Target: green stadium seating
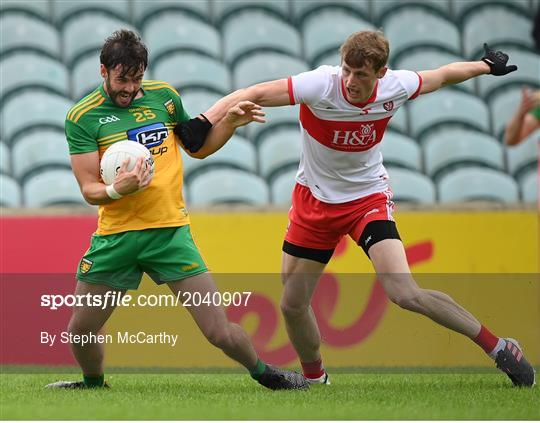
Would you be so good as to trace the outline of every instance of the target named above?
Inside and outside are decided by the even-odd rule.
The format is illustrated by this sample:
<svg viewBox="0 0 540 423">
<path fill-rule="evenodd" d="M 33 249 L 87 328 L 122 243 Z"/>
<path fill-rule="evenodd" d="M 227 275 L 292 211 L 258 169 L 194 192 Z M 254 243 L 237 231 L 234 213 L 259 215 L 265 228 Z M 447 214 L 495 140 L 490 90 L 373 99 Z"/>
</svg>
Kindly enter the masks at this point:
<svg viewBox="0 0 540 423">
<path fill-rule="evenodd" d="M 129 21 L 130 17 L 130 10 L 128 0 L 116 0 L 112 1 L 104 0 L 94 0 L 90 1 L 84 0 L 52 0 L 53 14 L 53 20 L 58 26 L 62 26 L 70 19 L 84 13 L 97 11 L 105 13 L 110 16 L 125 21 Z"/>
<path fill-rule="evenodd" d="M 299 57 L 301 53 L 301 41 L 300 36 L 296 29 L 288 24 L 284 21 L 271 15 L 263 11 L 258 10 L 241 12 L 230 17 L 225 21 L 222 27 L 224 52 L 224 57 L 227 62 L 234 65 L 240 59 L 254 53 L 259 53 L 265 50 L 274 51 Z"/>
<path fill-rule="evenodd" d="M 0 141 L 0 174 L 4 174 L 9 175 L 11 172 L 11 157 L 10 150 L 6 145 L 5 143 Z"/>
<path fill-rule="evenodd" d="M 287 1 L 261 0 L 230 0 L 226 1 L 213 1 L 213 14 L 216 25 L 220 26 L 229 18 L 245 11 L 250 11 L 259 10 L 280 18 L 285 21 L 289 21 L 289 5 Z"/>
<path fill-rule="evenodd" d="M 442 177 L 438 184 L 439 200 L 442 203 L 449 203 L 475 201 L 489 201 L 507 203 L 516 203 L 519 199 L 519 192 L 517 184 L 512 177 L 502 172 L 492 169 L 472 166 L 458 169 Z"/>
<path fill-rule="evenodd" d="M 133 18 L 138 28 L 144 27 L 145 23 L 155 15 L 164 12 L 170 12 L 181 11 L 191 16 L 205 21 L 210 22 L 210 11 L 209 0 L 184 0 L 180 1 L 176 0 L 154 0 L 150 1 L 134 1 L 131 3 L 133 7 Z"/>
<path fill-rule="evenodd" d="M 22 204 L 22 200 L 21 189 L 19 185 L 16 180 L 4 174 L 0 174 L 0 207 L 20 207 Z"/>
<path fill-rule="evenodd" d="M 457 0 L 453 0 L 453 10 L 456 21 L 461 22 L 467 18 L 469 14 L 478 12 L 477 11 L 487 7 L 500 6 L 504 6 L 518 12 L 524 13 L 528 13 L 532 10 L 529 9 L 529 0 Z"/>
<path fill-rule="evenodd" d="M 326 1 L 312 0 L 308 1 L 302 0 L 292 0 L 291 5 L 294 19 L 298 24 L 303 25 L 303 20 L 327 10 L 342 10 L 365 20 L 370 20 L 370 6 L 368 0 L 344 0 Z M 336 25 L 335 29 L 338 29 L 339 25 Z"/>
<path fill-rule="evenodd" d="M 394 167 L 402 167 L 417 171 L 421 171 L 421 152 L 417 143 L 412 139 L 404 135 L 398 133 L 391 130 L 387 130 L 384 135 L 381 146 L 381 150 L 385 164 Z"/>
<path fill-rule="evenodd" d="M 393 200 L 399 202 L 404 202 L 426 204 L 435 203 L 435 187 L 431 179 L 420 173 L 409 169 L 394 167 L 388 167 L 387 171 L 389 175 L 389 183 L 394 195 L 393 196 Z"/>
<path fill-rule="evenodd" d="M 398 111 L 394 113 L 394 114 L 390 120 L 388 127 L 389 129 L 408 135 L 408 126 L 409 106 L 405 105 L 400 107 Z"/>
<path fill-rule="evenodd" d="M 72 98 L 77 101 L 87 95 L 98 87 L 103 82 L 103 78 L 100 73 L 100 63 L 99 54 L 97 51 L 96 54 L 88 55 L 77 61 L 74 65 L 71 73 L 72 79 Z"/>
<path fill-rule="evenodd" d="M 521 197 L 523 202 L 528 203 L 537 203 L 539 198 L 539 183 L 538 181 L 539 177 L 539 173 L 537 169 L 531 169 L 520 178 L 520 183 Z"/>
<path fill-rule="evenodd" d="M 532 169 L 537 170 L 538 166 L 540 142 L 540 129 L 538 129 L 531 134 L 524 140 L 520 143 L 514 146 L 510 146 L 506 147 L 508 168 L 509 172 L 518 179 L 525 173 Z"/>
<path fill-rule="evenodd" d="M 317 68 L 322 65 L 339 66 L 341 63 L 341 55 L 338 48 L 328 51 L 327 52 L 318 56 L 316 60 L 312 62 L 313 69 Z"/>
<path fill-rule="evenodd" d="M 274 179 L 271 183 L 271 195 L 272 203 L 276 205 L 289 207 L 291 205 L 292 197 L 292 192 L 296 183 L 296 179 L 295 179 L 297 171 L 296 169 L 289 169 L 288 171 L 281 173 L 277 176 Z"/>
<path fill-rule="evenodd" d="M 21 53 L 14 53 L 5 58 L 0 61 L 0 97 L 4 102 L 10 95 L 18 93 L 25 89 L 29 89 L 42 88 L 64 96 L 69 96 L 69 74 L 67 69 L 62 63 L 47 56 L 23 50 Z"/>
<path fill-rule="evenodd" d="M 492 127 L 492 133 L 497 139 L 502 140 L 506 126 L 512 115 L 520 103 L 522 94 L 521 88 L 508 88 L 503 90 L 499 90 L 497 93 L 489 98 L 489 107 L 491 115 Z"/>
<path fill-rule="evenodd" d="M 60 36 L 57 30 L 50 24 L 33 16 L 18 12 L 16 13 L 8 13 L 0 15 L 0 53 L 3 56 L 15 51 L 28 50 L 39 52 L 50 56 L 53 58 L 60 58 L 60 46 L 61 48 Z"/>
<path fill-rule="evenodd" d="M 188 189 L 191 206 L 204 206 L 227 203 L 236 203 L 256 205 L 266 205 L 269 201 L 269 190 L 265 181 L 255 174 L 236 169 L 231 169 L 219 168 L 196 176 L 189 185 Z"/>
<path fill-rule="evenodd" d="M 270 132 L 259 140 L 259 154 L 260 174 L 268 180 L 272 180 L 276 173 L 281 172 L 285 169 L 290 168 L 297 168 L 302 152 L 302 143 L 301 134 L 298 128 L 291 128 L 283 127 Z"/>
<path fill-rule="evenodd" d="M 398 11 L 407 9 L 412 10 L 424 9 L 426 12 L 438 14 L 446 19 L 451 20 L 452 18 L 450 11 L 450 0 L 384 0 L 382 1 L 373 1 L 372 3 L 373 22 L 381 23 L 388 16 Z"/>
<path fill-rule="evenodd" d="M 177 88 L 182 92 L 186 89 L 195 88 L 201 88 L 214 91 L 223 95 L 227 94 L 232 90 L 231 83 L 232 78 L 228 67 L 221 62 L 213 58 L 196 53 L 184 52 L 178 52 L 165 56 L 160 60 L 155 63 L 152 67 L 154 79 L 166 81 Z"/>
<path fill-rule="evenodd" d="M 25 207 L 42 207 L 58 205 L 64 205 L 76 204 L 87 205 L 81 193 L 76 180 L 71 170 L 63 169 L 49 169 L 34 175 L 27 180 L 23 186 L 23 199 Z"/>
<path fill-rule="evenodd" d="M 299 106 L 297 105 L 287 107 L 268 107 L 264 108 L 266 124 L 251 124 L 246 127 L 246 134 L 257 146 L 264 135 L 272 133 L 278 129 L 283 127 L 292 128 L 295 130 L 299 130 L 299 124 L 298 120 L 299 114 Z"/>
<path fill-rule="evenodd" d="M 425 165 L 426 173 L 435 180 L 438 180 L 442 174 L 447 173 L 458 166 L 467 165 L 477 165 L 489 167 L 499 170 L 504 170 L 504 155 L 503 150 L 499 142 L 490 136 L 484 133 L 468 129 L 454 128 L 446 128 L 443 130 L 434 132 L 425 138 L 423 142 L 423 149 L 425 156 Z"/>
<path fill-rule="evenodd" d="M 191 117 L 194 117 L 201 113 L 203 113 L 207 110 L 216 102 L 222 97 L 221 95 L 211 91 L 203 90 L 188 90 L 180 94 L 182 102 L 184 108 Z"/>
<path fill-rule="evenodd" d="M 5 15 L 12 13 L 16 13 L 21 12 L 27 15 L 33 16 L 45 21 L 50 21 L 50 3 L 47 1 L 32 1 L 10 0 L 2 0 L 0 3 L 0 14 Z"/>
</svg>

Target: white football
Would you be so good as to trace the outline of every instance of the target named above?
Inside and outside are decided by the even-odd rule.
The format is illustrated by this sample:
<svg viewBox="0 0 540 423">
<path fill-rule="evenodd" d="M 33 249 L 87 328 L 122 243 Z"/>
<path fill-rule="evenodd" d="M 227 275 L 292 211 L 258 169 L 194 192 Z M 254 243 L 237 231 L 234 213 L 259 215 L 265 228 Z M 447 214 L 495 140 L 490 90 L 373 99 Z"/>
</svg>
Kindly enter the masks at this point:
<svg viewBox="0 0 540 423">
<path fill-rule="evenodd" d="M 129 163 L 126 170 L 131 171 L 135 166 L 136 162 L 139 157 L 145 157 L 146 165 L 151 167 L 150 173 L 152 177 L 154 173 L 154 161 L 150 152 L 147 148 L 137 142 L 126 140 L 124 141 L 118 141 L 109 147 L 102 156 L 100 164 L 100 172 L 102 179 L 107 185 L 112 184 L 116 177 L 120 168 L 125 160 L 130 159 Z"/>
</svg>

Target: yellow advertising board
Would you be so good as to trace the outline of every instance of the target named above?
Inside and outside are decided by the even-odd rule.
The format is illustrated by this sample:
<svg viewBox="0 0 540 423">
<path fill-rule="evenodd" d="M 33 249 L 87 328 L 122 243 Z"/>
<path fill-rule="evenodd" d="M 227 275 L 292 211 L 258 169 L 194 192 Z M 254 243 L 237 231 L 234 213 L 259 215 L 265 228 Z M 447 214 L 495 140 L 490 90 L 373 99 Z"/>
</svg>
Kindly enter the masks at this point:
<svg viewBox="0 0 540 423">
<path fill-rule="evenodd" d="M 532 211 L 494 211 L 490 212 L 405 212 L 397 214 L 397 222 L 415 278 L 421 287 L 444 291 L 469 310 L 486 326 L 499 336 L 517 338 L 525 348 L 528 358 L 536 365 L 540 364 L 540 281 L 538 275 L 538 215 Z M 331 260 L 314 296 L 313 305 L 323 337 L 323 356 L 328 367 L 371 366 L 493 366 L 480 348 L 466 338 L 435 324 L 425 317 L 403 310 L 389 302 L 373 274 L 370 263 L 360 248 L 350 239 L 344 239 Z M 251 292 L 246 305 L 228 307 L 227 312 L 230 319 L 243 325 L 251 336 L 260 355 L 266 361 L 285 366 L 298 366 L 296 356 L 287 338 L 279 308 L 281 247 L 287 222 L 286 212 L 197 214 L 192 216 L 192 232 L 222 292 Z M 165 367 L 234 367 L 234 363 L 204 339 L 191 319 L 188 311 L 179 306 L 125 307 L 116 311 L 107 326 L 107 333 L 173 334 L 178 336 L 177 343 L 113 343 L 107 346 L 107 364 L 114 366 Z M 169 293 L 166 287 L 157 287 L 146 276 L 140 289 L 131 295 L 156 295 Z"/>
</svg>

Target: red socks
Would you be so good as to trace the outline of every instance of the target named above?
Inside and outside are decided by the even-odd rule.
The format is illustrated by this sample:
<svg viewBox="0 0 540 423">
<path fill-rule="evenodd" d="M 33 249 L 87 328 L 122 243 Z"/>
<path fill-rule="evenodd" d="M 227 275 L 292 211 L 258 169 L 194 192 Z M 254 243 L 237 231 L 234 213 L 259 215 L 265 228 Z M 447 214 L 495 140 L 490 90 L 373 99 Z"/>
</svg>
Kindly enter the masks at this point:
<svg viewBox="0 0 540 423">
<path fill-rule="evenodd" d="M 319 378 L 323 376 L 325 372 L 322 363 L 322 358 L 316 361 L 307 363 L 301 362 L 303 373 L 305 377 L 311 379 L 315 379 Z"/>
<path fill-rule="evenodd" d="M 493 334 L 486 328 L 482 324 L 479 334 L 472 340 L 481 347 L 488 354 L 492 352 L 498 344 L 499 338 Z"/>
</svg>

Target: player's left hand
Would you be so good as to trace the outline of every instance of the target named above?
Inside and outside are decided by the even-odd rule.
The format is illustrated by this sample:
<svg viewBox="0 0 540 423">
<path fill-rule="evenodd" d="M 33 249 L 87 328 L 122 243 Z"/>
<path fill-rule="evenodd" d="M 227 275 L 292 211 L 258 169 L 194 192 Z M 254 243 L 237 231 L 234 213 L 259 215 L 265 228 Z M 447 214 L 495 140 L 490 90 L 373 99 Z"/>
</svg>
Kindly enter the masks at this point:
<svg viewBox="0 0 540 423">
<path fill-rule="evenodd" d="M 229 123 L 236 128 L 243 126 L 251 122 L 265 123 L 267 121 L 264 119 L 265 113 L 261 110 L 261 106 L 249 101 L 241 101 L 234 106 L 229 109 L 224 119 Z"/>
<path fill-rule="evenodd" d="M 497 51 L 490 49 L 487 43 L 484 43 L 483 47 L 485 52 L 481 60 L 488 64 L 490 68 L 490 74 L 498 76 L 505 75 L 512 72 L 517 70 L 519 68 L 515 65 L 506 66 L 509 59 L 509 56 L 501 51 Z"/>
</svg>

